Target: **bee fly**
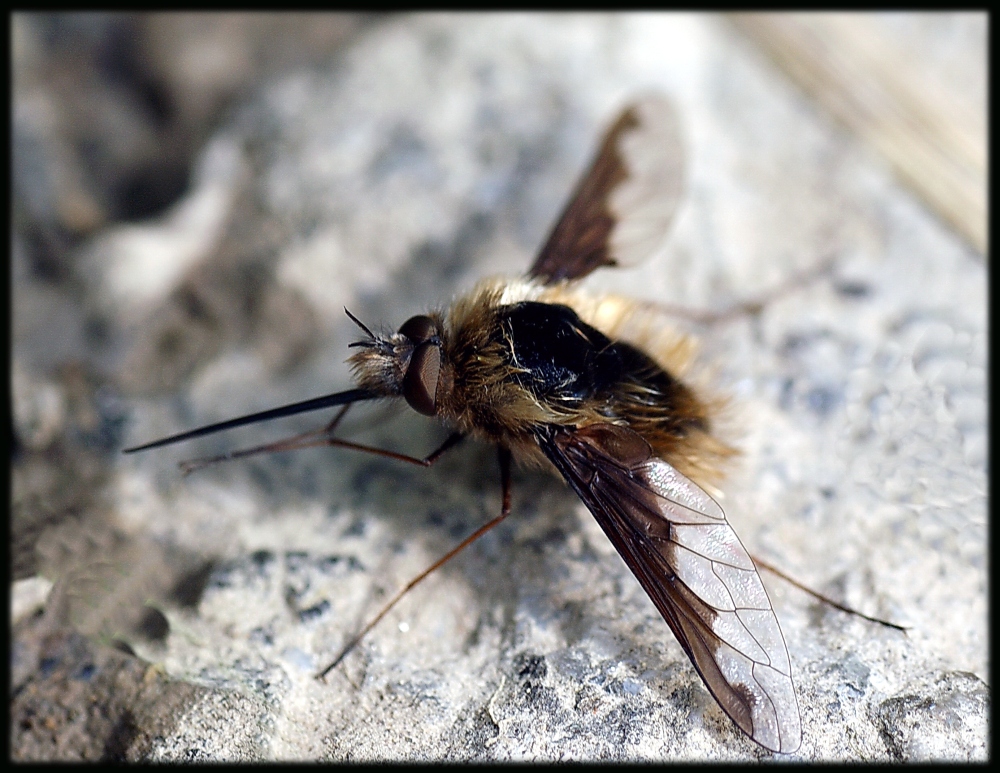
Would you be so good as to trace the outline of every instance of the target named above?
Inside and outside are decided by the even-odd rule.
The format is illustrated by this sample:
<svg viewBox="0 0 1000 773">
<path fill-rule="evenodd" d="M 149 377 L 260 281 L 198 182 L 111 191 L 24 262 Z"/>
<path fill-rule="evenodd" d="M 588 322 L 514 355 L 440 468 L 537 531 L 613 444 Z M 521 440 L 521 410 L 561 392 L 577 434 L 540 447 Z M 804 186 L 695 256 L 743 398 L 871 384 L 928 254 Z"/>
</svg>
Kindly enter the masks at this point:
<svg viewBox="0 0 1000 773">
<path fill-rule="evenodd" d="M 753 562 L 715 500 L 705 490 L 719 474 L 719 464 L 734 451 L 711 434 L 712 402 L 680 380 L 689 352 L 681 338 L 666 340 L 640 305 L 617 297 L 592 297 L 576 287 L 575 282 L 600 267 L 637 262 L 661 246 L 681 195 L 683 157 L 674 109 L 662 97 L 649 96 L 628 107 L 604 135 L 602 146 L 524 280 L 485 280 L 445 311 L 411 317 L 392 335 L 376 335 L 347 312 L 365 333 L 350 360 L 357 385 L 354 389 L 218 423 L 127 450 L 140 451 L 252 423 L 333 406 L 343 407 L 324 429 L 262 446 L 185 464 L 188 471 L 212 462 L 260 453 L 321 445 L 351 448 L 428 466 L 467 435 L 491 442 L 499 449 L 503 497 L 501 513 L 405 587 L 321 675 L 326 674 L 410 587 L 502 519 L 510 511 L 510 458 L 555 469 L 584 502 L 653 602 L 722 709 L 753 741 L 774 752 L 794 752 L 801 741 L 800 719 L 787 651 L 777 620 Z M 420 414 L 437 417 L 454 432 L 436 452 L 420 459 L 335 438 L 333 432 L 351 403 L 400 396 Z"/>
</svg>

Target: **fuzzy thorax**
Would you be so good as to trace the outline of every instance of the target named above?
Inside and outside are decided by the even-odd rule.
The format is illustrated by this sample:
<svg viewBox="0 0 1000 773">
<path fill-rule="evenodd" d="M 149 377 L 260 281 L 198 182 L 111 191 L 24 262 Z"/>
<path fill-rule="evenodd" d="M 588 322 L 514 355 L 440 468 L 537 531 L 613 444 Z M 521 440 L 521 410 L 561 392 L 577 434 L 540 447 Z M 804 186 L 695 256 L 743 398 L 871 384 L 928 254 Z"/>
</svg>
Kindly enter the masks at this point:
<svg viewBox="0 0 1000 773">
<path fill-rule="evenodd" d="M 469 293 L 456 301 L 446 315 L 429 314 L 436 330 L 434 345 L 440 347 L 440 367 L 436 370 L 430 410 L 422 410 L 456 430 L 510 448 L 529 461 L 539 455 L 534 433 L 544 425 L 579 427 L 611 423 L 629 427 L 643 437 L 658 455 L 694 480 L 708 486 L 721 477 L 723 464 L 735 451 L 711 433 L 712 420 L 723 402 L 690 385 L 689 373 L 695 347 L 691 339 L 658 322 L 640 304 L 615 296 L 589 296 L 568 285 L 543 286 L 531 281 L 482 281 Z M 519 363 L 517 352 L 532 347 L 514 339 L 504 320 L 508 310 L 524 301 L 569 307 L 582 321 L 613 341 L 622 341 L 635 349 L 649 366 L 635 364 L 635 354 L 628 374 L 601 395 L 587 400 L 539 394 L 526 386 L 530 376 Z M 388 397 L 404 397 L 415 406 L 407 387 L 407 370 L 416 360 L 414 342 L 400 332 L 359 342 L 360 350 L 349 358 L 358 386 Z"/>
</svg>

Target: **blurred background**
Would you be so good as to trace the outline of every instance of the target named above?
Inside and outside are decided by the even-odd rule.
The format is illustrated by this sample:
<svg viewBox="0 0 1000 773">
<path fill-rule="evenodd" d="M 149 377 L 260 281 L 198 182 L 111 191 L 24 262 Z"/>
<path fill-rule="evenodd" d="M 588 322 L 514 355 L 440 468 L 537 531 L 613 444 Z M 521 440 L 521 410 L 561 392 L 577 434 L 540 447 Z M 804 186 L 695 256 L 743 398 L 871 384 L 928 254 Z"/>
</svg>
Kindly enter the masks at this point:
<svg viewBox="0 0 1000 773">
<path fill-rule="evenodd" d="M 119 488 L 111 489 L 124 443 L 174 430 L 177 413 L 199 422 L 204 416 L 170 397 L 232 348 L 251 345 L 263 366 L 251 379 L 303 383 L 300 367 L 333 339 L 339 362 L 349 329 L 332 333 L 308 287 L 274 280 L 275 256 L 310 227 L 308 215 L 280 218 L 281 166 L 270 165 L 269 126 L 251 106 L 273 85 L 301 72 L 332 81 L 355 65 L 359 41 L 374 40 L 420 19 L 373 14 L 15 13 L 10 18 L 12 79 L 11 390 L 12 753 L 16 759 L 141 759 L 174 722 L 168 706 L 189 706 L 203 695 L 189 683 L 162 684 L 135 655 L 136 642 L 160 643 L 170 630 L 163 607 L 194 608 L 218 561 L 179 543 L 146 544 L 150 537 L 123 520 Z M 979 262 L 987 259 L 986 172 L 987 17 L 983 13 L 885 14 L 752 14 L 710 18 L 714 30 L 731 46 L 772 65 L 767 73 L 884 163 L 904 188 Z M 463 260 L 494 232 L 473 216 L 452 236 L 454 249 L 430 255 L 441 269 L 428 277 L 392 266 L 399 293 L 421 305 L 429 284 L 451 289 L 479 270 Z M 371 318 L 389 303 L 376 276 L 380 263 L 354 260 L 331 309 L 348 302 Z M 170 289 L 168 302 L 146 302 L 142 282 L 121 271 L 110 281 L 103 273 L 129 238 L 128 249 L 148 256 L 136 271 Z M 529 244 L 554 212 L 536 208 L 529 196 L 511 218 L 522 224 Z M 219 137 L 253 127 L 249 168 L 232 159 Z M 419 143 L 397 131 L 381 173 L 420 154 Z M 278 191 L 270 201 L 231 180 L 267 168 Z M 572 98 L 524 120 L 573 122 Z M 578 160 L 539 143 L 543 159 L 571 170 Z M 238 199 L 224 225 L 212 220 L 220 196 Z M 965 448 L 974 468 L 985 466 L 985 439 Z M 562 178 L 541 175 L 543 191 L 563 187 Z M 165 226 L 154 240 L 141 228 L 151 223 Z M 153 407 L 131 416 L 135 404 Z"/>
</svg>

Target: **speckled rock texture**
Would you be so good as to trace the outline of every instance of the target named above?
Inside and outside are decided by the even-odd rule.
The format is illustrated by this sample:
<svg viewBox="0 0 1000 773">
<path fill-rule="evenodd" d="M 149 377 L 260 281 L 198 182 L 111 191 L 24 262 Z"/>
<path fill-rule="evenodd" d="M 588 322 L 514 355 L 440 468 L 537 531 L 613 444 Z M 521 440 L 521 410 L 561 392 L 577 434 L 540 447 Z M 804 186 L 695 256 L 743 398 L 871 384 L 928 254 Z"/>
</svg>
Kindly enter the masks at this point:
<svg viewBox="0 0 1000 773">
<path fill-rule="evenodd" d="M 74 518 L 39 521 L 35 561 L 22 574 L 52 581 L 14 624 L 12 737 L 21 757 L 175 760 L 743 760 L 773 757 L 741 734 L 712 699 L 667 627 L 584 506 L 561 481 L 540 471 L 515 470 L 512 516 L 410 592 L 323 683 L 313 676 L 398 588 L 500 510 L 500 484 L 493 449 L 466 443 L 429 470 L 333 448 L 271 455 L 179 475 L 176 462 L 310 430 L 328 419 L 312 414 L 124 458 L 119 448 L 229 417 L 348 388 L 347 345 L 359 336 L 344 307 L 371 326 L 393 329 L 412 314 L 442 305 L 485 275 L 519 275 L 529 266 L 607 123 L 631 96 L 654 89 L 671 97 L 681 118 L 688 155 L 687 195 L 661 254 L 633 269 L 598 271 L 587 287 L 711 311 L 757 296 L 830 258 L 833 270 L 780 296 L 758 313 L 707 327 L 664 315 L 663 322 L 698 337 L 702 374 L 733 402 L 722 426 L 743 453 L 724 487 L 727 517 L 750 551 L 831 598 L 910 627 L 905 634 L 834 610 L 769 574 L 763 575 L 787 642 L 802 716 L 803 742 L 793 760 L 905 761 L 986 759 L 989 706 L 986 583 L 986 261 L 919 204 L 873 153 L 835 125 L 722 20 L 698 15 L 476 15 L 388 17 L 359 32 L 333 61 L 266 80 L 239 102 L 201 151 L 187 194 L 157 218 L 94 230 L 75 247 L 71 307 L 22 265 L 27 247 L 14 238 L 14 422 L 26 450 L 15 461 L 15 484 L 47 491 L 46 507 Z M 345 436 L 421 456 L 434 448 L 446 430 L 402 407 L 355 409 L 344 425 Z M 30 746 L 26 733 L 53 724 L 105 736 L 100 750 Z M 68 461 L 51 444 L 69 426 L 81 450 Z M 14 599 L 36 599 L 38 578 L 15 583 Z M 29 519 L 39 502 L 22 497 L 18 517 Z M 933 37 L 933 30 L 901 26 L 899 35 Z M 109 707 L 104 720 L 71 703 Z M 119 686 L 93 686 L 109 668 Z M 985 78 L 985 59 L 970 58 L 975 76 Z"/>
</svg>

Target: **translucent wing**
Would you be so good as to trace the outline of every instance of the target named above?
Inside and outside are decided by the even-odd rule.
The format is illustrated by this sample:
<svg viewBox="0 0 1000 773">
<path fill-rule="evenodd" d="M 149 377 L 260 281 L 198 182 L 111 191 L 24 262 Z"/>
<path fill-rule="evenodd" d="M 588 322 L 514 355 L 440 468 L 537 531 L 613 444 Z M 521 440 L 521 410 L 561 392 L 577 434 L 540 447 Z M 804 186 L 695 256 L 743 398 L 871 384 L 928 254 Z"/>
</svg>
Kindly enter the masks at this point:
<svg viewBox="0 0 1000 773">
<path fill-rule="evenodd" d="M 795 752 L 801 741 L 800 719 L 786 647 L 770 602 L 752 561 L 717 504 L 710 496 L 663 460 L 655 457 L 649 445 L 633 431 L 609 424 L 576 430 L 548 428 L 537 436 L 540 447 L 582 499 L 663 616 L 720 706 L 749 737 L 770 751 Z"/>
<path fill-rule="evenodd" d="M 661 96 L 648 96 L 627 108 L 605 134 L 597 156 L 580 183 L 528 274 L 549 283 L 583 277 L 603 265 L 633 264 L 646 258 L 662 245 L 679 202 L 683 187 L 683 152 L 676 115 L 671 104 Z"/>
</svg>

